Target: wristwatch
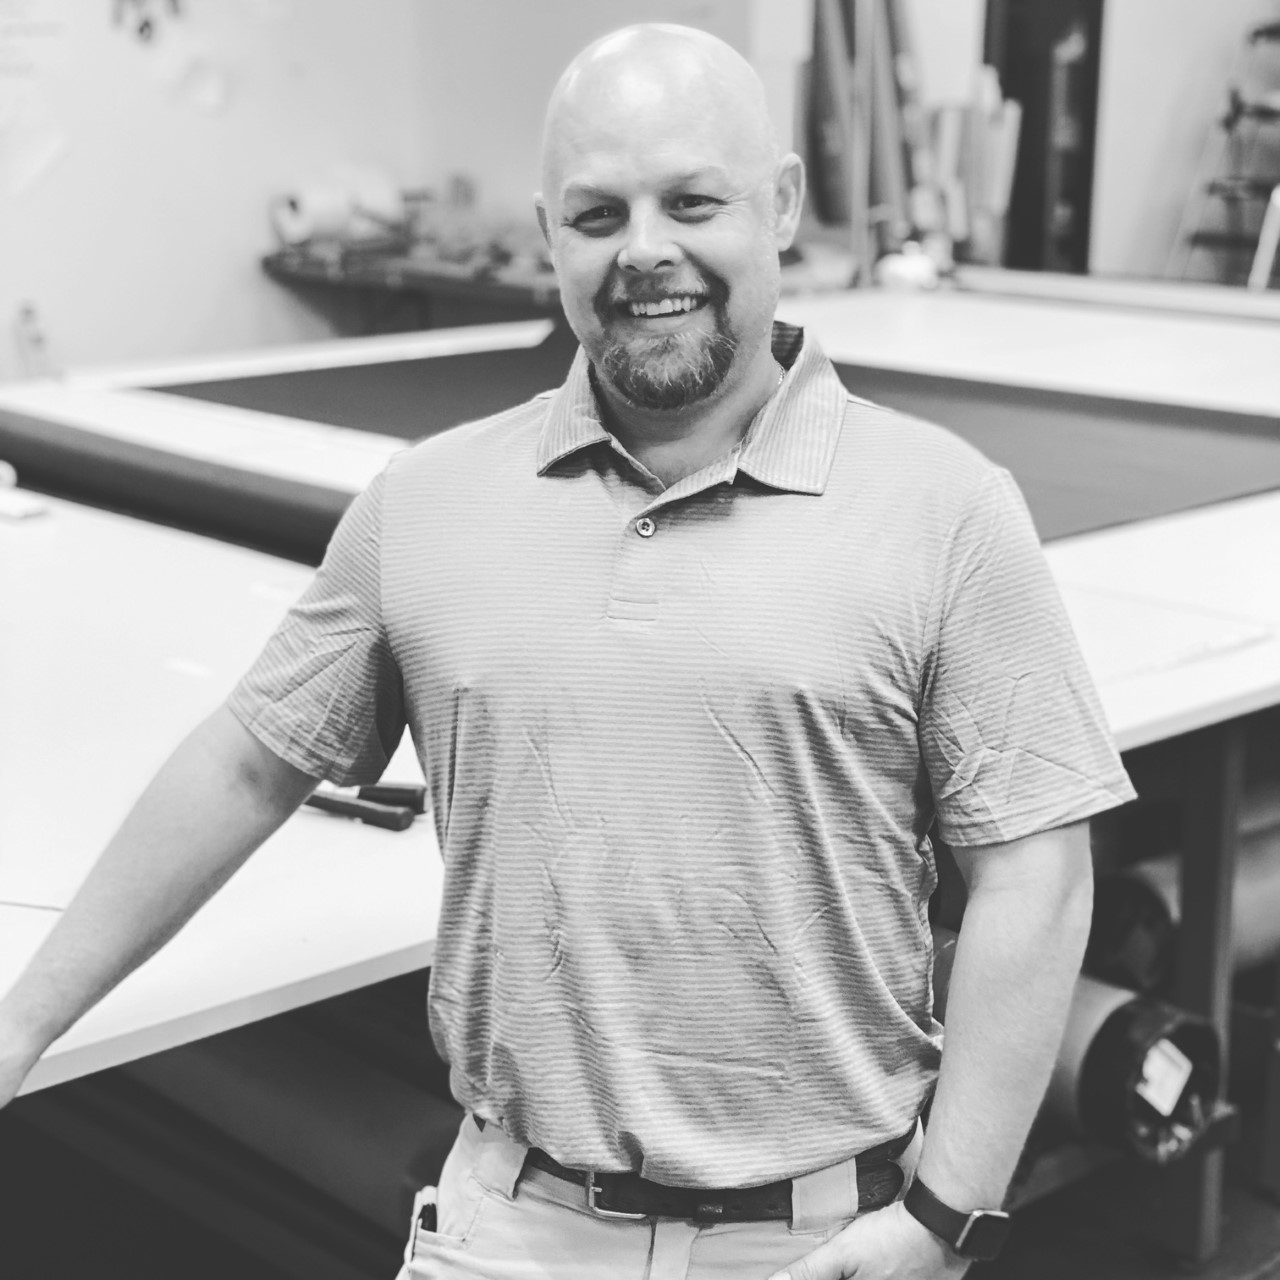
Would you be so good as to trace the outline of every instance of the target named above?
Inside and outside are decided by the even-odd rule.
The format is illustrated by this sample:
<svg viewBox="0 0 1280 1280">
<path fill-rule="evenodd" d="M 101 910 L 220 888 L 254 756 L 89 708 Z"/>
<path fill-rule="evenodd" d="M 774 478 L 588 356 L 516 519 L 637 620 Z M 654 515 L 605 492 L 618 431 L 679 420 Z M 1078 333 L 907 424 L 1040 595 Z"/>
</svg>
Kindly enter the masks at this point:
<svg viewBox="0 0 1280 1280">
<path fill-rule="evenodd" d="M 946 1243 L 961 1257 L 976 1260 L 992 1260 L 998 1255 L 1008 1236 L 1011 1226 L 1009 1214 L 998 1210 L 977 1210 L 967 1213 L 953 1208 L 943 1202 L 918 1178 L 913 1181 L 903 1200 L 903 1207 L 928 1229 Z"/>
</svg>

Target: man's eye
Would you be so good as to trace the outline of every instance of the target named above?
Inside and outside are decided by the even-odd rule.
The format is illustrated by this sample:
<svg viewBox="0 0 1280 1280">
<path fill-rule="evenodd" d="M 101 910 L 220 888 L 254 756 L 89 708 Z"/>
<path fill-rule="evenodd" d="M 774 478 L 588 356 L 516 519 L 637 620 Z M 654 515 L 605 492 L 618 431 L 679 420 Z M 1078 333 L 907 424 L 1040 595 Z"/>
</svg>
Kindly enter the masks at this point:
<svg viewBox="0 0 1280 1280">
<path fill-rule="evenodd" d="M 621 211 L 613 206 L 601 205 L 582 212 L 573 218 L 571 224 L 575 229 L 589 233 L 599 233 L 613 229 L 621 218 Z"/>
<path fill-rule="evenodd" d="M 720 201 L 706 195 L 690 194 L 685 194 L 676 198 L 672 203 L 675 211 L 680 214 L 695 215 L 707 215 L 720 205 Z"/>
</svg>

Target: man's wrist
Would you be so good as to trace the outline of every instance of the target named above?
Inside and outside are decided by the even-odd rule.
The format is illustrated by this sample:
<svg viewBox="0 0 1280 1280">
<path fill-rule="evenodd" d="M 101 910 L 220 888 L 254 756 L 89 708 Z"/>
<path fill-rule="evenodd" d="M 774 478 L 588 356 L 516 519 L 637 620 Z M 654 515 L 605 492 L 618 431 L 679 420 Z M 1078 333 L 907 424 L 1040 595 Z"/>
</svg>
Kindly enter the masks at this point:
<svg viewBox="0 0 1280 1280">
<path fill-rule="evenodd" d="M 901 1214 L 904 1229 L 913 1233 L 918 1244 L 914 1246 L 920 1256 L 933 1258 L 939 1276 L 963 1276 L 972 1264 L 972 1260 L 962 1257 L 944 1241 L 906 1210 L 902 1202 L 898 1201 L 891 1209 Z"/>
<path fill-rule="evenodd" d="M 939 1197 L 918 1175 L 912 1183 L 902 1201 L 904 1210 L 957 1256 L 969 1260 L 992 1260 L 999 1254 L 1007 1239 L 1011 1225 L 1009 1215 L 1000 1208 L 958 1208 Z"/>
<path fill-rule="evenodd" d="M 31 1070 L 47 1046 L 48 1041 L 42 1037 L 39 1027 L 30 1020 L 23 1019 L 12 1006 L 0 1000 L 0 1068 L 7 1077 L 16 1073 L 20 1080 Z"/>
<path fill-rule="evenodd" d="M 967 1213 L 979 1209 L 996 1208 L 1002 1205 L 1007 1194 L 1008 1178 L 1002 1177 L 985 1162 L 979 1165 L 972 1161 L 961 1162 L 953 1159 L 936 1122 L 929 1130 L 921 1157 L 913 1172 L 913 1180 L 922 1182 L 932 1193 L 946 1204 Z"/>
</svg>

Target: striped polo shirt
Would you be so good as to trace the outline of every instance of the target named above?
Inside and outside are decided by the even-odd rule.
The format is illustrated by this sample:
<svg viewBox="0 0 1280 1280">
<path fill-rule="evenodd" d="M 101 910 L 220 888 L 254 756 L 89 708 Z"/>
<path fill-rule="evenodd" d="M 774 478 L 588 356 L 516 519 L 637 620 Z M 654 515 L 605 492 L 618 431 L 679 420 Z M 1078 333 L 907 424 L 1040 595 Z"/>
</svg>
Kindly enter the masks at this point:
<svg viewBox="0 0 1280 1280">
<path fill-rule="evenodd" d="M 446 874 L 428 1016 L 460 1103 L 572 1167 L 636 1171 L 668 1185 L 747 1186 L 824 1167 L 907 1129 L 940 1062 L 940 1029 L 931 1016 L 931 947 L 925 907 L 936 882 L 930 826 L 956 847 L 998 843 L 1085 818 L 1133 797 L 1023 502 L 1008 475 L 946 431 L 852 398 L 815 342 L 778 325 L 774 352 L 789 372 L 735 449 L 665 489 L 603 427 L 582 351 L 562 388 L 404 451 L 348 510 L 314 582 L 232 696 L 231 709 L 271 750 L 305 772 L 345 784 L 376 780 L 408 725 L 429 785 Z"/>
</svg>

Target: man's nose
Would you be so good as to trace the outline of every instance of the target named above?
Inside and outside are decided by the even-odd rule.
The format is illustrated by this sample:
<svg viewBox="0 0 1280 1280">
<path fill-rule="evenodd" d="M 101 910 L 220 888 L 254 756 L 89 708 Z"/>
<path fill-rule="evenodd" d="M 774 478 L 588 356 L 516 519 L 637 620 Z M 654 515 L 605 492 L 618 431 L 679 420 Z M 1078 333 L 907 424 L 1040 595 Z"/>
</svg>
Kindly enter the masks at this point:
<svg viewBox="0 0 1280 1280">
<path fill-rule="evenodd" d="M 628 221 L 626 239 L 618 257 L 619 267 L 640 272 L 649 272 L 665 266 L 674 266 L 679 260 L 681 252 L 670 236 L 670 223 L 660 209 L 633 208 Z"/>
</svg>

